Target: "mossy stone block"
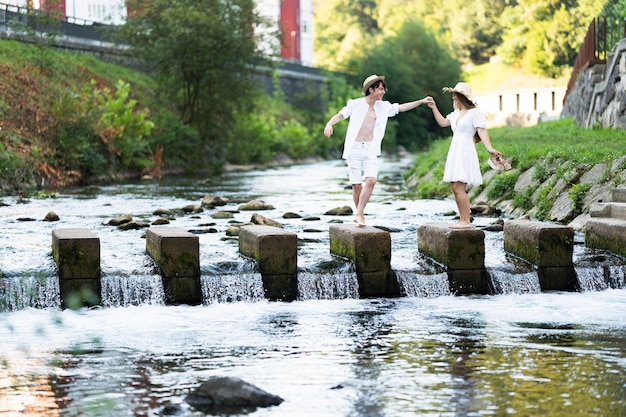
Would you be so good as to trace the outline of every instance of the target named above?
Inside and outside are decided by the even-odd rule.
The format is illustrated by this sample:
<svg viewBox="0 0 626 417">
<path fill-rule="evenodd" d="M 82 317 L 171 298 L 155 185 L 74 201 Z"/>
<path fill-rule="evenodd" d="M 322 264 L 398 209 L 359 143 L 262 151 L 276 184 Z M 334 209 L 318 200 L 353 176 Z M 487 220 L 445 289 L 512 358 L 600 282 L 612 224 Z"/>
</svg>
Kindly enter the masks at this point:
<svg viewBox="0 0 626 417">
<path fill-rule="evenodd" d="M 484 231 L 470 228 L 466 229 L 456 229 L 450 228 L 448 223 L 428 223 L 418 227 L 418 250 L 422 253 L 445 265 L 450 270 L 480 270 L 484 268 L 485 253 L 484 236 Z"/>
<path fill-rule="evenodd" d="M 290 232 L 278 227 L 262 225 L 247 225 L 241 227 L 239 233 L 239 251 L 240 253 L 253 259 L 257 262 L 261 275 L 294 275 L 297 271 L 297 234 Z"/>
<path fill-rule="evenodd" d="M 330 241 L 330 253 L 344 257 L 350 260 L 354 263 L 357 273 L 381 272 L 385 275 L 390 268 L 391 254 L 391 240 L 390 233 L 373 227 L 359 227 L 356 225 L 331 225 L 329 229 Z"/>
<path fill-rule="evenodd" d="M 509 220 L 504 223 L 504 250 L 520 257 L 539 267 L 563 267 L 572 265 L 574 231 L 572 227 L 537 221 L 521 220 Z"/>
<path fill-rule="evenodd" d="M 200 277 L 199 252 L 199 237 L 180 228 L 164 226 L 155 226 L 149 228 L 146 233 L 146 251 L 152 258 L 160 269 L 163 278 L 194 277 Z"/>
<path fill-rule="evenodd" d="M 52 236 L 52 251 L 54 259 L 58 269 L 59 280 L 80 279 L 100 279 L 100 239 L 88 229 L 72 228 L 53 229 Z"/>
</svg>

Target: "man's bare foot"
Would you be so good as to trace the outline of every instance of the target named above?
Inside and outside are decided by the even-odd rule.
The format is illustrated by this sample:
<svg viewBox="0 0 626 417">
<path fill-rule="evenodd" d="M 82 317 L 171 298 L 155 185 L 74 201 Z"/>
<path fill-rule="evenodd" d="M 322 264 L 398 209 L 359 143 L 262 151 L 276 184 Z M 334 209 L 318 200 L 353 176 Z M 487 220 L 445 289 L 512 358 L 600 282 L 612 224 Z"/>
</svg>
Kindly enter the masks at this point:
<svg viewBox="0 0 626 417">
<path fill-rule="evenodd" d="M 472 228 L 472 227 L 471 223 L 467 222 L 459 222 L 457 223 L 449 226 L 449 228 L 456 229 L 465 229 Z"/>
<path fill-rule="evenodd" d="M 354 219 L 355 222 L 357 223 L 358 227 L 363 227 L 365 226 L 365 222 L 364 215 L 362 214 L 357 214 Z"/>
</svg>

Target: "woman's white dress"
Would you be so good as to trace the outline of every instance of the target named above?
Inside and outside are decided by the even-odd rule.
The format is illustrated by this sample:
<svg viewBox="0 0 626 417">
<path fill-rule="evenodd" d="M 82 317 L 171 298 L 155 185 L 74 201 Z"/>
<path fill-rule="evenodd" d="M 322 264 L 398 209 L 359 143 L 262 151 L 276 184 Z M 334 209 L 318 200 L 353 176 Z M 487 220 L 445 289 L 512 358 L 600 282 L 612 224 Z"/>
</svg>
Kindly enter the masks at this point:
<svg viewBox="0 0 626 417">
<path fill-rule="evenodd" d="M 485 118 L 482 112 L 477 108 L 469 109 L 458 121 L 459 110 L 456 110 L 446 116 L 450 123 L 453 135 L 446 161 L 443 180 L 446 182 L 462 182 L 471 185 L 478 185 L 482 184 L 482 175 L 480 169 L 480 165 L 473 137 L 477 128 L 486 128 L 487 126 Z"/>
</svg>

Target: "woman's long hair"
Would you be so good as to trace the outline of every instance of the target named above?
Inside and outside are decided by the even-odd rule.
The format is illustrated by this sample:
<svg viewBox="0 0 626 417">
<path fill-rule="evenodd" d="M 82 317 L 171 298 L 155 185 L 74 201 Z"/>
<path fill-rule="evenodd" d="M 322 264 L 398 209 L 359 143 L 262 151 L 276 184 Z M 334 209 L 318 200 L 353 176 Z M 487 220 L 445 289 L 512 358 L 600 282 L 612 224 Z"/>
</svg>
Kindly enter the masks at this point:
<svg viewBox="0 0 626 417">
<path fill-rule="evenodd" d="M 476 108 L 476 104 L 463 94 L 454 92 L 452 92 L 453 96 L 456 97 L 458 102 L 465 108 L 469 109 Z M 475 144 L 481 142 L 481 139 L 477 132 L 473 135 L 473 140 Z"/>
</svg>

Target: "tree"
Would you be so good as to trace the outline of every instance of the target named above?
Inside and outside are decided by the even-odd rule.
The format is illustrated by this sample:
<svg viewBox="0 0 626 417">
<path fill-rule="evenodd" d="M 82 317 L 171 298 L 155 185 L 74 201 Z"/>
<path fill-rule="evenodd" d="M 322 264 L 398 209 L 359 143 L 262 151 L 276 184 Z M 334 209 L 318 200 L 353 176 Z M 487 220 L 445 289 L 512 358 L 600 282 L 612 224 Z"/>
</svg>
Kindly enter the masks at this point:
<svg viewBox="0 0 626 417">
<path fill-rule="evenodd" d="M 498 48 L 498 52 L 509 65 L 517 65 L 527 70 L 531 73 L 549 77 L 558 77 L 573 64 L 590 21 L 600 13 L 604 0 L 519 0 L 515 5 L 506 9 L 502 16 L 501 24 L 503 28 L 502 43 Z"/>
<path fill-rule="evenodd" d="M 316 0 L 314 4 L 315 16 L 315 65 L 332 70 L 345 71 L 346 69 L 343 63 L 362 52 L 365 45 L 369 45 L 373 38 L 380 30 L 375 16 L 376 8 L 376 0 Z"/>
<path fill-rule="evenodd" d="M 432 1 L 420 0 L 317 0 L 315 4 L 315 64 L 333 70 L 346 70 L 344 61 L 360 56 L 381 36 L 390 36 L 399 32 L 405 22 L 409 20 L 421 21 L 453 55 L 464 62 L 479 63 L 487 62 L 501 41 L 502 29 L 498 22 L 503 11 L 512 2 L 499 0 L 451 0 L 439 3 L 434 7 Z"/>
<path fill-rule="evenodd" d="M 159 83 L 165 100 L 175 106 L 182 120 L 198 131 L 204 148 L 196 151 L 206 155 L 206 162 L 221 165 L 226 147 L 224 141 L 234 122 L 234 114 L 249 110 L 261 90 L 254 76 L 260 67 L 269 63 L 262 49 L 263 41 L 261 37 L 266 36 L 268 24 L 255 10 L 254 0 L 153 0 L 149 1 L 130 0 L 128 6 L 132 12 L 120 33 L 130 42 L 132 55 L 140 59 L 146 69 Z"/>
</svg>

